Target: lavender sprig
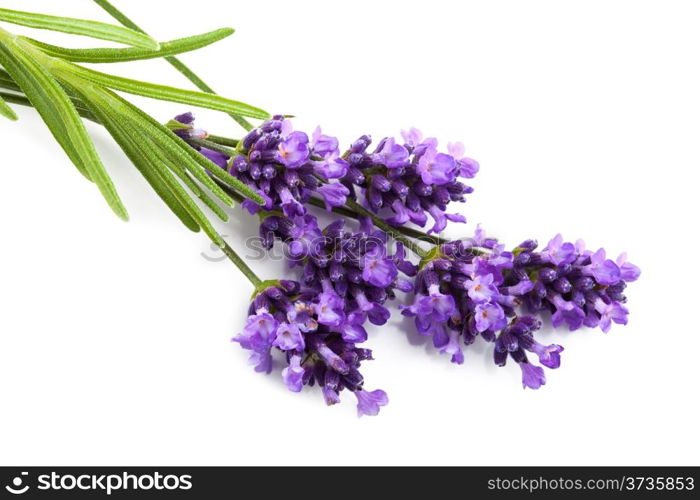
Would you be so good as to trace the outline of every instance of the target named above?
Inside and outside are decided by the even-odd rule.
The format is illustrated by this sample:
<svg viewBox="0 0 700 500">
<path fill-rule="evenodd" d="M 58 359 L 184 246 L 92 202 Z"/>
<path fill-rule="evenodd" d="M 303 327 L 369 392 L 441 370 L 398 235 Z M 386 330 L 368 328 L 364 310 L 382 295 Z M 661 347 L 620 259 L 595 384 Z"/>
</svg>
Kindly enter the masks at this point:
<svg viewBox="0 0 700 500">
<path fill-rule="evenodd" d="M 282 371 L 282 377 L 289 390 L 299 393 L 304 386 L 318 385 L 327 404 L 332 405 L 340 402 L 340 393 L 346 389 L 356 395 L 358 415 L 377 415 L 381 406 L 388 404 L 388 397 L 383 390 L 365 391 L 364 378 L 359 370 L 363 361 L 373 359 L 371 350 L 356 346 L 367 337 L 363 329 L 361 315 L 346 314 L 341 300 L 326 293 L 319 294 L 313 290 L 304 291 L 298 282 L 282 280 L 263 288 L 254 298 L 249 309 L 249 315 L 243 331 L 232 339 L 251 352 L 250 361 L 258 372 L 271 373 L 273 366 L 272 350 L 282 352 L 285 367 Z"/>
<path fill-rule="evenodd" d="M 473 239 L 451 242 L 436 248 L 432 255 L 423 262 L 415 281 L 415 298 L 412 304 L 402 308 L 404 315 L 415 317 L 415 324 L 419 334 L 432 337 L 434 346 L 444 353 L 450 354 L 453 362 L 460 364 L 465 360 L 461 345 L 471 345 L 478 336 L 494 344 L 494 362 L 503 367 L 510 356 L 522 369 L 523 386 L 536 389 L 545 383 L 544 370 L 528 361 L 527 351 L 539 357 L 540 364 L 549 368 L 559 368 L 562 346 L 539 344 L 533 336 L 542 324 L 536 316 L 550 312 L 553 326 L 567 324 L 571 331 L 584 326 L 599 327 L 607 333 L 612 322 L 626 325 L 628 311 L 624 305 L 626 298 L 622 293 L 627 283 L 636 280 L 640 273 L 638 268 L 628 262 L 624 253 L 615 261 L 606 258 L 604 249 L 593 252 L 586 250 L 582 242 L 565 243 L 559 234 L 540 252 L 536 252 L 537 244 L 533 239 L 523 242 L 511 253 L 495 239 L 486 237 L 479 227 Z"/>
<path fill-rule="evenodd" d="M 448 221 L 467 222 L 463 215 L 446 213 L 448 203 L 456 201 L 463 202 L 466 194 L 472 193 L 473 189 L 461 182 L 459 178 L 473 178 L 479 170 L 478 162 L 464 156 L 464 146 L 460 143 L 448 143 L 448 154 L 438 151 L 438 140 L 431 138 L 424 139 L 420 130 L 412 128 L 408 131 L 402 131 L 403 145 L 391 137 L 380 140 L 375 149 L 369 153 L 371 138 L 367 135 L 360 137 L 343 156 L 349 164 L 346 174 L 340 180 L 356 197 L 359 192 L 367 205 L 374 213 L 381 214 L 387 211 L 394 213 L 385 220 L 392 226 L 400 226 L 410 222 L 422 227 L 426 224 L 428 214 L 433 218 L 434 223 L 427 233 L 444 231 Z"/>
</svg>

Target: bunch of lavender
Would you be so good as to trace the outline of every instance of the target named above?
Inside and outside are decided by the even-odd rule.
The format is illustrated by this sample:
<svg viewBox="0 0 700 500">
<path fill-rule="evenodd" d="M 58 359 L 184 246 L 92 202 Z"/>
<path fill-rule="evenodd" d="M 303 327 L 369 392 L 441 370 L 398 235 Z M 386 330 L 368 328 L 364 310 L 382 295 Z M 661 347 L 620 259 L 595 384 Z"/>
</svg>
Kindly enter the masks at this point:
<svg viewBox="0 0 700 500">
<path fill-rule="evenodd" d="M 357 397 L 358 415 L 377 415 L 381 406 L 388 404 L 388 397 L 383 390 L 367 391 L 363 389 L 364 379 L 359 370 L 362 361 L 373 359 L 371 350 L 356 346 L 367 337 L 357 316 L 344 314 L 342 304 L 312 290 L 304 291 L 298 282 L 282 280 L 264 287 L 254 298 L 249 309 L 249 316 L 243 331 L 232 339 L 251 352 L 250 361 L 258 372 L 270 373 L 272 369 L 272 348 L 282 353 L 286 365 L 282 372 L 283 379 L 290 391 L 300 392 L 304 385 L 312 386 L 318 383 L 328 406 L 340 402 L 340 392 L 346 388 Z"/>
<path fill-rule="evenodd" d="M 441 352 L 451 354 L 453 363 L 462 363 L 464 359 L 461 344 L 470 345 L 479 336 L 494 344 L 494 362 L 504 367 L 509 356 L 521 367 L 523 386 L 536 389 L 545 383 L 544 370 L 529 361 L 527 352 L 533 352 L 539 359 L 540 364 L 549 368 L 558 368 L 563 347 L 555 344 L 543 345 L 535 340 L 534 334 L 542 324 L 532 313 L 551 312 L 554 327 L 566 322 L 571 330 L 584 326 L 599 326 L 607 333 L 612 322 L 626 324 L 628 311 L 623 305 L 626 300 L 622 292 L 627 283 L 638 278 L 640 269 L 626 261 L 624 253 L 614 262 L 606 258 L 604 249 L 594 253 L 584 249 L 582 241 L 576 244 L 564 243 L 560 235 L 554 238 L 541 253 L 535 252 L 537 243 L 529 239 L 510 253 L 495 239 L 485 237 L 482 230 L 478 229 L 473 239 L 443 244 L 425 259 L 416 278 L 414 303 L 402 309 L 405 315 L 415 317 L 416 328 L 420 334 L 432 337 L 433 343 Z M 518 315 L 524 309 L 530 314 Z"/>
<path fill-rule="evenodd" d="M 34 106 L 78 170 L 96 184 L 115 213 L 125 220 L 128 216 L 79 117 L 102 123 L 160 197 L 190 230 L 206 232 L 256 288 L 245 329 L 233 339 L 250 352 L 257 371 L 272 371 L 272 350 L 282 351 L 286 364 L 282 376 L 292 392 L 318 383 L 328 404 L 337 403 L 343 388 L 357 395 L 359 414 L 375 415 L 388 401 L 384 391 L 364 391 L 359 363 L 371 358 L 371 351 L 356 346 L 367 339 L 364 323 L 384 324 L 391 314 L 384 304 L 398 291 L 415 291 L 415 301 L 402 311 L 415 319 L 419 333 L 432 336 L 434 345 L 460 363 L 464 360 L 461 343 L 470 344 L 479 336 L 494 343 L 494 361 L 502 367 L 510 356 L 522 369 L 524 387 L 538 388 L 545 383 L 544 370 L 530 362 L 527 353 L 534 353 L 543 367 L 558 368 L 562 346 L 541 344 L 533 337 L 541 325 L 538 316 L 550 312 L 554 327 L 566 324 L 570 330 L 598 326 L 606 333 L 613 323 L 627 324 L 624 289 L 641 272 L 622 255 L 615 261 L 606 258 L 605 250 L 587 251 L 583 242 L 567 243 L 558 235 L 540 252 L 532 239 L 509 251 L 479 230 L 472 241 L 446 242 L 403 226 L 409 222 L 424 227 L 430 215 L 434 222 L 428 233 L 442 231 L 449 222 L 465 222 L 464 216 L 446 213 L 449 202 L 463 200 L 473 190 L 457 179 L 475 177 L 479 164 L 465 156 L 462 144 L 448 144 L 447 153 L 438 151 L 436 139 L 424 139 L 416 128 L 403 133 L 403 145 L 392 138 L 382 139 L 370 153 L 370 136 L 362 136 L 342 155 L 336 139 L 317 130 L 310 136 L 293 128 L 287 118 L 219 96 L 173 55 L 195 49 L 229 36 L 234 30 L 225 29 L 159 44 L 106 0 L 95 1 L 126 27 L 88 21 L 0 9 L 1 21 L 125 43 L 132 48 L 65 49 L 0 30 L 0 86 L 13 92 L 0 94 L 0 114 L 10 119 L 18 118 L 6 102 Z M 262 282 L 217 232 L 179 180 L 223 221 L 228 217 L 213 197 L 228 205 L 240 200 L 251 213 L 261 213 L 261 232 L 267 248 L 278 238 L 286 243 L 292 263 L 301 271 L 301 281 Z M 249 133 L 241 140 L 214 138 L 194 126 L 194 115 L 186 113 L 164 126 L 116 94 L 114 90 L 226 112 Z M 73 64 L 77 62 L 116 62 L 167 56 L 167 60 L 203 91 L 195 92 L 118 77 Z M 346 205 L 345 215 L 362 216 L 359 232 L 346 231 L 341 220 L 321 230 L 305 206 L 322 198 L 328 210 Z M 428 253 L 406 236 L 441 243 Z M 387 254 L 387 232 L 402 242 L 392 256 Z M 404 245 L 422 258 L 420 269 L 406 260 Z M 246 118 L 267 120 L 255 129 Z M 399 272 L 415 279 L 415 285 L 398 277 Z"/>
<path fill-rule="evenodd" d="M 390 225 L 399 226 L 411 222 L 422 227 L 426 225 L 428 214 L 435 222 L 428 232 L 440 232 L 445 229 L 448 220 L 454 222 L 466 222 L 462 215 L 445 213 L 450 201 L 465 201 L 465 194 L 473 192 L 472 188 L 459 181 L 458 178 L 473 178 L 479 170 L 478 162 L 464 156 L 464 146 L 460 143 L 448 143 L 448 154 L 437 151 L 438 141 L 433 138 L 424 139 L 421 132 L 414 128 L 402 132 L 404 144 L 400 144 L 393 138 L 383 138 L 372 152 L 368 151 L 372 139 L 366 135 L 355 141 L 342 157 L 348 162 L 347 171 L 340 181 L 350 190 L 352 197 L 356 196 L 356 189 L 362 193 L 366 204 L 374 213 L 380 214 L 386 208 L 394 214 L 386 219 Z"/>
</svg>

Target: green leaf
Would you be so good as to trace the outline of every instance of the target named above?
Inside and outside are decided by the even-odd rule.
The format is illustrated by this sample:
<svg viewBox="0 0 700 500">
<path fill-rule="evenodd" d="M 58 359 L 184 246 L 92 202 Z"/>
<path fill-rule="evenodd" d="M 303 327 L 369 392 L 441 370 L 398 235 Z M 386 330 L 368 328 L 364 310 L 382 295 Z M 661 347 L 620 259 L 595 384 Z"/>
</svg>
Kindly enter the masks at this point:
<svg viewBox="0 0 700 500">
<path fill-rule="evenodd" d="M 260 119 L 267 119 L 271 116 L 261 109 L 216 95 L 182 89 L 129 79 L 100 72 L 86 68 L 58 59 L 53 68 L 54 73 L 59 72 L 67 78 L 78 77 L 113 89 L 147 97 L 186 104 Z"/>
<path fill-rule="evenodd" d="M 155 50 L 132 47 L 128 48 L 97 48 L 75 49 L 65 48 L 26 38 L 30 42 L 47 54 L 73 62 L 94 63 L 109 63 L 130 61 L 164 57 L 191 51 L 204 47 L 223 39 L 234 33 L 233 28 L 221 28 L 207 33 L 160 43 L 160 49 Z"/>
<path fill-rule="evenodd" d="M 97 119 L 83 103 L 79 98 L 69 92 L 69 89 L 64 88 L 80 116 L 86 119 L 99 123 Z M 22 92 L 22 90 L 6 72 L 0 69 L 0 87 L 18 92 Z M 25 106 L 33 106 L 25 96 L 0 92 L 7 103 L 19 104 Z"/>
<path fill-rule="evenodd" d="M 129 159 L 137 168 L 161 199 L 189 230 L 196 232 L 200 231 L 200 226 L 191 216 L 184 205 L 180 203 L 175 195 L 159 174 L 158 161 L 144 149 L 142 141 L 134 139 L 129 128 L 123 123 L 111 117 L 103 104 L 98 104 L 98 99 L 92 100 L 85 98 L 92 112 L 98 117 Z"/>
<path fill-rule="evenodd" d="M 163 168 L 159 172 L 163 181 L 169 188 L 179 203 L 184 206 L 189 214 L 201 227 L 210 239 L 218 245 L 223 245 L 223 239 L 213 226 L 206 216 L 187 193 L 182 186 L 167 168 Z M 142 141 L 141 146 L 148 150 L 150 154 L 156 157 L 165 165 L 167 160 L 164 154 L 150 140 Z M 139 132 L 140 127 L 136 126 L 135 131 Z"/>
<path fill-rule="evenodd" d="M 228 205 L 233 206 L 233 199 L 226 193 L 206 174 L 205 169 L 222 170 L 217 166 L 193 149 L 179 137 L 138 108 L 110 90 L 102 89 L 102 95 L 110 102 L 110 106 L 116 110 L 123 117 L 135 123 L 139 130 L 139 135 L 148 137 L 163 150 L 166 157 L 176 165 L 180 165 L 188 171 L 222 201 Z M 203 167 L 195 158 L 203 158 L 207 163 Z M 238 179 L 232 178 L 241 183 Z M 190 152 L 195 153 L 190 156 Z"/>
<path fill-rule="evenodd" d="M 71 160 L 86 177 L 96 183 L 102 194 L 111 208 L 121 219 L 128 220 L 128 215 L 91 141 L 77 111 L 66 93 L 57 81 L 36 61 L 36 57 L 25 52 L 13 39 L 7 42 L 0 42 L 0 62 L 14 80 L 22 89 Z"/>
<path fill-rule="evenodd" d="M 0 96 L 8 103 L 17 104 L 24 106 L 33 107 L 32 103 L 23 95 L 13 94 L 4 92 L 0 92 Z M 99 121 L 91 112 L 91 111 L 80 102 L 73 101 L 73 103 L 80 116 L 86 119 L 99 123 Z"/>
<path fill-rule="evenodd" d="M 173 176 L 167 167 L 171 168 L 198 197 L 223 220 L 227 220 L 227 214 L 197 186 L 177 160 L 173 161 L 157 139 L 152 138 L 146 131 L 139 115 L 132 112 L 132 105 L 108 89 L 93 87 L 84 91 L 82 98 L 90 103 L 90 108 L 100 120 L 107 120 L 110 132 L 159 195 L 188 228 L 195 230 L 194 221 L 198 230 L 200 226 L 210 238 L 219 245 L 224 241 L 184 189 Z M 218 188 L 205 174 L 204 176 L 208 181 Z M 232 203 L 229 197 L 224 194 L 228 201 Z M 145 124 L 147 129 L 151 124 Z"/>
<path fill-rule="evenodd" d="M 36 28 L 62 32 L 111 41 L 133 46 L 157 50 L 160 45 L 148 35 L 120 26 L 94 21 L 24 12 L 0 8 L 0 21 Z"/>
<path fill-rule="evenodd" d="M 0 115 L 1 115 L 9 119 L 9 120 L 16 121 L 18 118 L 14 111 L 8 105 L 0 95 Z"/>
<path fill-rule="evenodd" d="M 8 73 L 0 69 L 0 86 L 7 89 L 19 92 L 22 92 L 22 90 L 16 83 Z"/>
<path fill-rule="evenodd" d="M 229 216 L 213 199 L 204 192 L 191 175 L 191 174 L 174 162 L 168 163 L 168 165 L 173 173 L 184 183 L 186 187 L 206 205 L 218 218 L 224 222 L 229 221 Z"/>
</svg>

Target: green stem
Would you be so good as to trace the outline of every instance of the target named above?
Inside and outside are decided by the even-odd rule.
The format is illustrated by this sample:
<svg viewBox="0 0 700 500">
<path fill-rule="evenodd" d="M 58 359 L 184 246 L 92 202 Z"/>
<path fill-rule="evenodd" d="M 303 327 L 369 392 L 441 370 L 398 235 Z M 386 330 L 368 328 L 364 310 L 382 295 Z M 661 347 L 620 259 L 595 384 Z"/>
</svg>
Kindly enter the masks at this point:
<svg viewBox="0 0 700 500">
<path fill-rule="evenodd" d="M 389 234 L 395 239 L 403 244 L 417 255 L 422 258 L 426 257 L 429 252 L 420 247 L 417 243 L 409 239 L 402 234 L 383 220 L 362 206 L 354 200 L 348 199 L 345 206 L 354 211 L 359 215 L 369 217 L 378 228 Z"/>
<path fill-rule="evenodd" d="M 435 245 L 446 244 L 449 240 L 433 235 L 428 234 L 418 230 L 409 227 L 400 226 L 392 228 L 406 236 Z M 356 219 L 361 215 L 346 206 L 334 207 L 331 211 L 345 217 Z M 319 208 L 325 208 L 325 204 L 324 201 L 318 198 L 311 198 L 309 201 L 310 204 Z"/>
<path fill-rule="evenodd" d="M 164 59 L 180 72 L 196 86 L 205 93 L 216 94 L 216 92 L 210 87 L 197 75 L 177 57 L 173 56 L 168 56 Z M 93 1 L 119 22 L 126 27 L 147 35 L 147 33 L 137 25 L 129 18 L 107 0 L 95 0 Z M 244 118 L 232 113 L 228 113 L 232 118 L 247 131 L 253 130 L 253 125 Z"/>
<path fill-rule="evenodd" d="M 263 282 L 246 263 L 224 240 L 223 246 L 220 247 L 224 253 L 235 266 L 243 273 L 253 286 L 257 288 Z"/>
<path fill-rule="evenodd" d="M 204 139 L 188 138 L 186 141 L 192 144 L 210 149 L 216 151 L 220 152 L 230 157 L 232 156 L 236 156 L 238 153 L 234 150 L 225 146 L 223 146 L 215 142 Z"/>
<path fill-rule="evenodd" d="M 396 229 L 407 236 L 412 237 L 419 240 L 431 243 L 435 245 L 439 245 L 447 243 L 452 240 L 447 239 L 434 235 L 428 234 L 414 228 L 406 227 L 400 226 L 402 227 L 396 228 Z"/>
<path fill-rule="evenodd" d="M 236 139 L 229 138 L 212 134 L 207 135 L 207 140 L 214 142 L 221 145 L 235 148 L 238 144 L 240 142 Z"/>
</svg>

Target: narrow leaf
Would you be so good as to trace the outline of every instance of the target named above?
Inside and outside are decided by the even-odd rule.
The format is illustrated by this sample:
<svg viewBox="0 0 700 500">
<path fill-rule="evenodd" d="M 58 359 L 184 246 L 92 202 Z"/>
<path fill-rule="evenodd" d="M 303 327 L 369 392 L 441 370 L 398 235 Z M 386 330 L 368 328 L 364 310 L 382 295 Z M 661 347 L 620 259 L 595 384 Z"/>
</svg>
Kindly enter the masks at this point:
<svg viewBox="0 0 700 500">
<path fill-rule="evenodd" d="M 77 49 L 65 48 L 30 39 L 26 39 L 47 54 L 73 62 L 94 63 L 109 63 L 130 61 L 164 57 L 191 51 L 201 48 L 223 39 L 234 33 L 233 28 L 223 28 L 206 33 L 185 38 L 160 43 L 160 49 L 155 50 L 132 47 L 126 48 L 95 48 Z"/>
<path fill-rule="evenodd" d="M 143 127 L 138 121 L 139 117 L 124 109 L 126 102 L 113 92 L 107 89 L 94 87 L 85 89 L 83 99 L 88 100 L 92 111 L 101 119 L 109 122 L 108 129 L 159 195 L 188 228 L 192 229 L 201 227 L 214 242 L 221 244 L 223 240 L 200 209 L 174 177 L 167 167 L 173 169 L 179 177 L 182 173 L 183 182 L 223 220 L 227 220 L 227 214 L 197 186 L 177 161 L 171 162 L 166 154 L 144 131 Z"/>
<path fill-rule="evenodd" d="M 224 244 L 223 238 L 213 226 L 206 216 L 187 193 L 182 186 L 167 168 L 163 168 L 159 170 L 159 174 L 164 182 L 169 188 L 179 203 L 183 205 L 189 214 L 201 227 L 213 242 L 220 246 Z M 150 154 L 159 158 L 164 163 L 166 159 L 154 144 L 150 140 L 146 140 L 140 145 L 149 151 Z"/>
<path fill-rule="evenodd" d="M 9 74 L 5 71 L 0 69 L 0 86 L 6 89 L 15 91 L 22 92 L 22 90 L 16 83 Z"/>
<path fill-rule="evenodd" d="M 118 121 L 109 116 L 104 107 L 95 101 L 87 100 L 92 112 L 98 117 L 129 159 L 137 168 L 161 199 L 189 230 L 197 233 L 200 229 L 199 224 L 195 221 L 184 206 L 180 203 L 175 195 L 158 173 L 158 167 L 155 159 L 149 156 L 143 149 L 142 142 L 134 139 L 128 128 Z"/>
<path fill-rule="evenodd" d="M 24 106 L 33 107 L 32 103 L 23 95 L 13 94 L 4 92 L 0 92 L 0 96 L 8 103 L 17 104 Z M 75 107 L 81 117 L 92 121 L 98 123 L 100 122 L 92 113 L 89 109 L 83 106 L 82 102 L 77 103 L 73 101 Z"/>
<path fill-rule="evenodd" d="M 120 26 L 95 21 L 46 15 L 42 14 L 23 12 L 0 8 L 0 20 L 11 23 L 36 28 L 62 32 L 111 41 L 133 46 L 158 50 L 159 44 L 148 35 Z"/>
<path fill-rule="evenodd" d="M 37 62 L 35 57 L 27 53 L 13 41 L 9 43 L 0 43 L 0 62 L 25 93 L 59 143 L 79 170 L 89 179 L 95 182 L 109 205 L 120 218 L 127 220 L 128 215 L 112 183 L 76 110 L 68 96 L 57 81 Z"/>
<path fill-rule="evenodd" d="M 147 97 L 186 104 L 261 119 L 267 119 L 271 116 L 266 112 L 258 108 L 243 103 L 218 96 L 213 94 L 209 94 L 129 79 L 96 71 L 59 60 L 60 64 L 55 65 L 54 70 L 70 76 L 76 76 L 84 79 L 113 89 Z"/>
<path fill-rule="evenodd" d="M 8 73 L 0 69 L 0 87 L 18 92 L 22 92 L 22 90 L 16 83 Z M 84 116 L 82 112 L 83 110 L 89 113 L 81 101 L 71 89 L 64 87 L 63 88 L 75 106 L 83 117 L 96 121 L 95 117 L 88 116 Z"/>
<path fill-rule="evenodd" d="M 8 105 L 0 95 L 0 114 L 10 120 L 16 121 L 18 118 L 14 111 Z"/>
<path fill-rule="evenodd" d="M 173 173 L 184 183 L 186 187 L 206 205 L 218 218 L 224 222 L 229 221 L 229 216 L 211 197 L 206 194 L 196 182 L 189 172 L 182 168 L 176 163 L 170 162 L 168 165 Z"/>
</svg>

